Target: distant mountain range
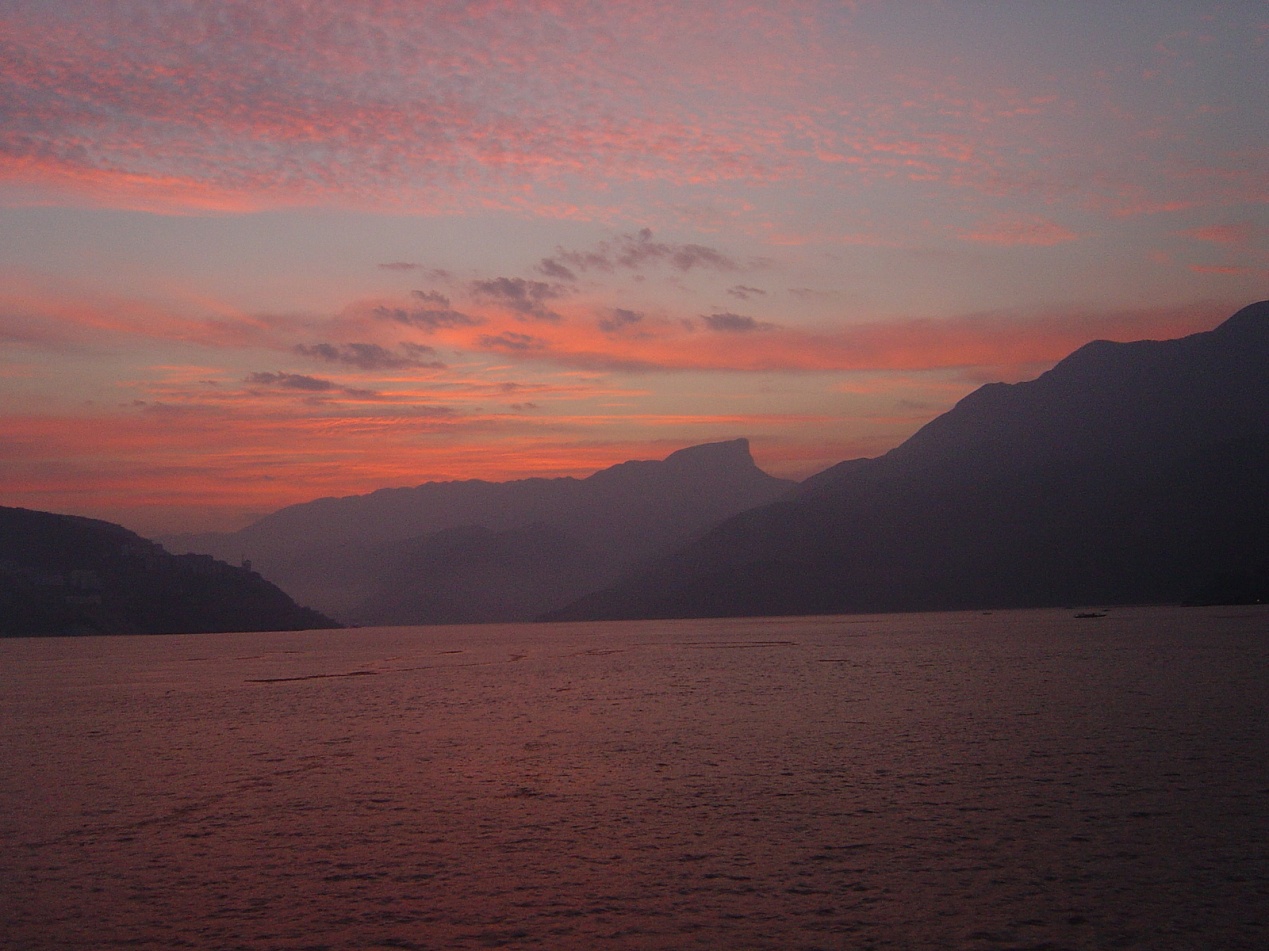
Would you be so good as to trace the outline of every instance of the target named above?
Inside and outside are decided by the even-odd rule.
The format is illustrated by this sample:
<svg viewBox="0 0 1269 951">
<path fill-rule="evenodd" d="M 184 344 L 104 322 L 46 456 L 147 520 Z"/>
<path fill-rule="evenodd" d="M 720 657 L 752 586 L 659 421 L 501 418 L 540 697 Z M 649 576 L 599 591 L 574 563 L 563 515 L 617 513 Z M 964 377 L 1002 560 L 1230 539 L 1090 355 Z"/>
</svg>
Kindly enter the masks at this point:
<svg viewBox="0 0 1269 951">
<path fill-rule="evenodd" d="M 339 627 L 332 619 L 297 605 L 284 592 L 249 570 L 232 566 L 203 555 L 172 556 L 160 546 L 114 524 L 92 519 L 0 506 L 0 636 L 186 633 L 287 630 Z"/>
<path fill-rule="evenodd" d="M 352 624 L 456 623 L 530 620 L 611 584 L 650 559 L 670 553 L 732 515 L 776 500 L 796 484 L 769 476 L 755 465 L 745 439 L 685 448 L 660 461 L 628 461 L 583 478 L 529 479 L 500 483 L 478 481 L 438 482 L 344 498 L 325 498 L 279 510 L 237 533 L 168 536 L 162 541 L 174 551 L 202 552 L 231 560 L 249 558 L 257 570 L 297 598 Z"/>
<path fill-rule="evenodd" d="M 549 616 L 553 620 L 757 615 L 1255 599 L 1269 590 L 1269 300 L 1244 308 L 1215 330 L 1176 340 L 1086 344 L 1033 382 L 983 386 L 885 456 L 842 463 L 808 480 L 774 503 L 734 516 L 690 544 Z"/>
<path fill-rule="evenodd" d="M 170 549 L 252 561 L 259 572 L 301 600 L 351 624 L 389 624 L 790 614 L 1151 602 L 1255 600 L 1269 596 L 1269 301 L 1244 308 L 1215 330 L 1176 340 L 1087 344 L 1032 382 L 983 386 L 885 456 L 843 462 L 797 485 L 759 471 L 743 439 L 683 449 L 662 461 L 627 462 L 582 478 L 444 482 L 291 505 L 238 532 L 163 538 Z"/>
</svg>

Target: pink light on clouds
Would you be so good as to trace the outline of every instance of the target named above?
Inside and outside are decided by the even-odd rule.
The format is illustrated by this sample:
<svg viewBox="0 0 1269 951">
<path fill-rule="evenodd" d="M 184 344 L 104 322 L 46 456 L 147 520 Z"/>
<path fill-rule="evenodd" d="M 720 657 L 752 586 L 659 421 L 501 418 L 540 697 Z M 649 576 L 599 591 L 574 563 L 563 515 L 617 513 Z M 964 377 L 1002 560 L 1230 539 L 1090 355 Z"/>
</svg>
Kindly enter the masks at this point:
<svg viewBox="0 0 1269 951">
<path fill-rule="evenodd" d="M 104 2 L 59 15 L 54 8 L 18 9 L 7 16 L 0 79 L 12 104 L 1 142 L 4 179 L 46 201 L 65 191 L 81 200 L 134 208 L 224 212 L 333 203 L 347 207 L 444 212 L 484 207 L 512 209 L 526 202 L 521 186 L 531 186 L 533 211 L 566 214 L 591 204 L 570 200 L 613 183 L 706 188 L 798 182 L 854 187 L 892 179 L 1002 192 L 1038 186 L 1053 195 L 1084 192 L 1100 171 L 1071 180 L 1068 166 L 1088 159 L 1063 136 L 1072 106 L 1055 82 L 1040 91 L 977 84 L 928 64 L 891 63 L 882 47 L 850 44 L 851 16 L 823 4 L 651 3 L 629 8 L 587 3 L 480 5 L 458 3 L 351 5 L 342 3 Z M 1237 168 L 1159 167 L 1158 174 L 1224 185 Z"/>
<path fill-rule="evenodd" d="M 536 474 L 587 474 L 600 456 L 585 445 L 621 446 L 634 457 L 649 458 L 693 442 L 749 434 L 768 448 L 767 461 L 802 475 L 852 453 L 880 451 L 969 388 L 986 379 L 1026 378 L 1088 339 L 1175 335 L 1201 328 L 1201 314 L 1188 310 L 1102 314 L 969 315 L 950 321 L 911 319 L 816 332 L 777 327 L 719 330 L 667 320 L 644 337 L 616 337 L 574 317 L 535 326 L 540 346 L 516 347 L 481 340 L 481 328 L 448 329 L 431 337 L 460 367 L 401 366 L 384 359 L 409 352 L 329 347 L 336 360 L 308 351 L 247 348 L 233 362 L 258 369 L 232 371 L 216 364 L 151 367 L 149 382 L 118 380 L 135 394 L 128 406 L 97 409 L 66 405 L 60 411 L 0 416 L 0 483 L 5 503 L 69 510 L 165 529 L 219 526 L 317 495 L 344 494 L 438 478 L 505 478 Z M 811 398 L 752 401 L 752 383 L 726 387 L 715 399 L 692 398 L 693 412 L 653 410 L 681 385 L 695 390 L 698 374 L 809 374 L 808 395 L 816 391 L 815 374 L 874 373 L 847 390 L 879 408 L 853 411 L 850 421 Z M 889 408 L 893 391 L 923 393 L 932 384 L 917 382 L 940 368 L 965 374 L 962 384 L 933 381 L 933 394 L 898 412 Z M 484 327 L 514 341 L 524 324 L 505 317 Z M 548 442 L 557 447 L 548 457 L 533 456 Z M 482 354 L 503 363 L 475 362 Z M 599 465 L 622 461 L 608 454 Z"/>
<path fill-rule="evenodd" d="M 1222 308 L 1211 307 L 1090 313 L 1063 311 L 1042 314 L 992 313 L 937 320 L 914 318 L 854 324 L 836 329 L 788 327 L 729 312 L 692 319 L 648 318 L 605 332 L 597 320 L 576 320 L 548 327 L 536 326 L 531 335 L 510 328 L 491 334 L 491 323 L 478 330 L 458 329 L 442 334 L 448 345 L 461 348 L 496 351 L 524 361 L 642 373 L 651 372 L 729 371 L 733 372 L 896 371 L 988 366 L 1004 373 L 1017 366 L 1036 366 L 1055 361 L 1090 339 L 1168 338 L 1205 329 Z"/>
<path fill-rule="evenodd" d="M 127 207 L 239 211 L 328 201 L 372 208 L 403 202 L 424 210 L 469 206 L 470 183 L 480 183 L 486 202 L 514 204 L 517 182 L 566 184 L 569 177 L 612 177 L 690 183 L 764 179 L 777 136 L 751 121 L 702 129 L 693 111 L 647 103 L 648 91 L 608 66 L 586 21 L 611 19 L 519 4 L 491 9 L 468 4 L 386 5 L 372 13 L 341 3 L 226 3 L 186 4 L 104 3 L 64 19 L 30 10 L 9 14 L 0 79 L 17 104 L 3 137 L 6 179 L 48 191 L 64 190 Z M 562 93 L 575 101 L 564 114 L 553 105 Z M 608 109 L 613 95 L 637 108 Z"/>
<path fill-rule="evenodd" d="M 100 0 L 91 4 L 8 3 L 0 19 L 0 435 L 0 502 L 130 513 L 140 521 L 236 518 L 289 501 L 445 477 L 580 473 L 632 457 L 653 458 L 694 441 L 750 435 L 762 459 L 801 475 L 851 454 L 882 452 L 979 382 L 1029 377 L 1092 338 L 1170 337 L 1207 328 L 1262 293 L 1269 263 L 1263 74 L 1265 21 L 1253 4 L 1144 5 L 1129 18 L 1107 5 L 856 3 L 809 0 L 346 2 L 342 0 Z"/>
<path fill-rule="evenodd" d="M 187 298 L 175 301 L 90 293 L 68 293 L 49 286 L 48 282 L 13 280 L 0 293 L 0 335 L 21 334 L 29 341 L 70 348 L 118 345 L 136 346 L 141 341 L 178 344 L 233 350 L 251 347 L 276 348 L 289 346 L 285 339 L 306 323 L 300 318 L 245 314 L 224 303 Z"/>
<path fill-rule="evenodd" d="M 707 439 L 720 432 L 738 434 L 769 426 L 785 428 L 819 422 L 815 417 L 708 413 L 604 417 L 593 412 L 541 423 L 507 414 L 481 416 L 419 413 L 403 416 L 274 413 L 263 401 L 231 410 L 153 404 L 130 413 L 95 416 L 10 415 L 0 421 L 0 480 L 5 485 L 4 504 L 72 512 L 122 521 L 150 532 L 200 530 L 236 523 L 295 502 L 434 480 L 582 475 L 631 458 L 657 458 L 694 441 L 674 433 L 695 431 Z M 614 439 L 624 426 L 639 436 Z"/>
<path fill-rule="evenodd" d="M 998 217 L 969 232 L 965 232 L 960 235 L 964 240 L 981 243 L 1004 246 L 1016 246 L 1021 245 L 1047 247 L 1079 239 L 1078 234 L 1047 218 L 1036 215 L 1024 216 L 1012 215 Z"/>
<path fill-rule="evenodd" d="M 1178 233 L 1200 241 L 1221 245 L 1234 246 L 1244 246 L 1250 242 L 1256 229 L 1249 221 L 1235 224 L 1213 225 L 1186 230 Z"/>
</svg>

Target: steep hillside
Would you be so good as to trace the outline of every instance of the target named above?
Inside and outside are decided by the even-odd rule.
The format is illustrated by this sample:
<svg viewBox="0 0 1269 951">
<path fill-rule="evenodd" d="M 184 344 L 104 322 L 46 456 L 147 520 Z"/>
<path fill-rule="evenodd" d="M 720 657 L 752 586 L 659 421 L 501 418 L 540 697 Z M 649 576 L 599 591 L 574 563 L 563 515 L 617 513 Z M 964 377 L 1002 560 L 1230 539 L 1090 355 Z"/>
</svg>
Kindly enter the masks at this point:
<svg viewBox="0 0 1269 951">
<path fill-rule="evenodd" d="M 1269 568 L 1269 301 L 1241 310 L 1217 329 L 1173 341 L 1093 342 L 1030 383 L 981 387 L 887 455 L 873 460 L 854 460 L 821 473 L 772 506 L 738 515 L 699 540 L 611 587 L 550 616 L 561 618 L 715 616 L 1184 600 L 1223 577 L 1263 578 Z"/>
<path fill-rule="evenodd" d="M 313 629 L 339 626 L 329 618 L 295 604 L 284 592 L 252 572 L 200 555 L 171 556 L 160 546 L 110 522 L 0 506 L 0 636 L 185 633 Z"/>
</svg>

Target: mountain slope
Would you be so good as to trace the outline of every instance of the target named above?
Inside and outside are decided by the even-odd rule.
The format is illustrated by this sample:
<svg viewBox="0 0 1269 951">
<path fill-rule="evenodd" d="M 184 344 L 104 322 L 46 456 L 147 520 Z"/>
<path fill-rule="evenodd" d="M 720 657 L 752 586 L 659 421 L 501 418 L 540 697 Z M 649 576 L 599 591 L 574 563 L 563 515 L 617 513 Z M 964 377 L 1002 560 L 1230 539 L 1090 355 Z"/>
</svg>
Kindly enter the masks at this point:
<svg viewBox="0 0 1269 951">
<path fill-rule="evenodd" d="M 1262 578 L 1269 567 L 1269 301 L 1246 307 L 1215 330 L 1172 341 L 1088 344 L 1032 382 L 983 386 L 883 458 L 842 464 L 816 476 L 779 503 L 734 517 L 700 539 L 604 592 L 583 598 L 553 618 L 721 616 L 1181 600 L 1218 575 L 1243 572 Z"/>
<path fill-rule="evenodd" d="M 338 627 L 331 619 L 297 605 L 279 589 L 252 572 L 199 555 L 173 556 L 157 545 L 117 525 L 97 520 L 0 506 L 0 636 L 80 634 L 133 634 L 289 630 Z"/>
<path fill-rule="evenodd" d="M 295 596 L 342 619 L 362 625 L 527 620 L 613 582 L 634 564 L 682 545 L 729 516 L 780 497 L 795 484 L 764 474 L 754 463 L 745 439 L 685 448 L 660 461 L 625 462 L 584 478 L 528 479 L 502 483 L 471 481 L 426 484 L 290 506 L 234 534 L 173 537 L 164 541 L 175 550 L 200 551 L 228 558 L 250 558 L 257 570 Z"/>
</svg>

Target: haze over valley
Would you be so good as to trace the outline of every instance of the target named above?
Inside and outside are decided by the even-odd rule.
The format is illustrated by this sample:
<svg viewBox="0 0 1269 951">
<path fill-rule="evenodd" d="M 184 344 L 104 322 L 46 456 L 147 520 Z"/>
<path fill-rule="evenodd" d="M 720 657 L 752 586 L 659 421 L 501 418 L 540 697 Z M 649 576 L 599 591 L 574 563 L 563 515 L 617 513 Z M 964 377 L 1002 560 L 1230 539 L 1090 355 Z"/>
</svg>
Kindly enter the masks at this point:
<svg viewBox="0 0 1269 951">
<path fill-rule="evenodd" d="M 680 450 L 663 461 L 629 461 L 584 478 L 533 479 L 501 483 L 474 481 L 425 484 L 411 489 L 384 489 L 366 496 L 320 500 L 284 509 L 235 534 L 165 538 L 170 549 L 204 552 L 230 561 L 243 557 L 305 604 L 315 605 L 352 624 L 410 624 L 530 620 L 613 582 L 648 558 L 668 553 L 730 516 L 778 498 L 795 484 L 759 471 L 744 439 Z"/>
<path fill-rule="evenodd" d="M 985 385 L 884 456 L 843 462 L 797 485 L 759 471 L 743 439 L 680 450 L 661 462 L 628 462 L 580 479 L 437 483 L 291 506 L 233 534 L 167 538 L 169 548 L 245 558 L 299 600 L 352 624 L 409 624 L 575 619 L 803 614 L 1108 603 L 1153 603 L 1254 595 L 1269 575 L 1269 301 L 1240 310 L 1213 330 L 1170 341 L 1089 342 L 1033 382 Z"/>
</svg>

